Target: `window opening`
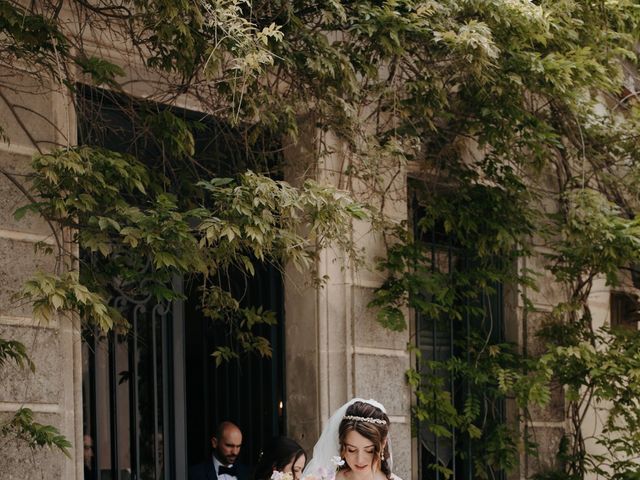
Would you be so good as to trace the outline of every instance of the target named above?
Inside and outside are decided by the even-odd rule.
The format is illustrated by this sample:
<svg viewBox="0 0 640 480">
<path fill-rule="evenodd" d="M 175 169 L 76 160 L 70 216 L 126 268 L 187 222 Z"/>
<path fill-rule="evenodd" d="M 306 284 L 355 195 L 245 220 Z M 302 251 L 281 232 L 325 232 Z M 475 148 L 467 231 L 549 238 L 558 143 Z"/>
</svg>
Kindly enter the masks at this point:
<svg viewBox="0 0 640 480">
<path fill-rule="evenodd" d="M 640 319 L 640 304 L 637 296 L 631 293 L 615 291 L 610 292 L 610 302 L 611 326 L 614 327 L 637 330 Z"/>
<path fill-rule="evenodd" d="M 447 392 L 453 405 L 460 411 L 464 408 L 465 400 L 471 396 L 471 386 L 451 371 L 432 368 L 430 362 L 444 362 L 456 357 L 468 365 L 471 361 L 469 346 L 473 332 L 480 332 L 491 341 L 504 341 L 503 298 L 503 285 L 495 284 L 479 298 L 471 299 L 461 291 L 454 292 L 455 298 L 464 308 L 465 315 L 461 319 L 451 318 L 442 313 L 427 314 L 416 312 L 416 342 L 420 353 L 417 368 L 423 380 L 440 383 L 440 388 Z M 420 478 L 424 480 L 439 480 L 447 477 L 437 468 L 443 467 L 451 471 L 453 479 L 469 480 L 476 478 L 473 461 L 474 453 L 473 443 L 467 435 L 452 428 L 450 437 L 436 435 L 433 425 L 439 423 L 435 409 L 432 413 L 433 422 L 418 422 Z M 426 212 L 414 194 L 412 201 L 413 229 L 417 245 L 426 252 L 427 264 L 432 275 L 446 276 L 452 279 L 468 270 L 473 257 L 456 242 L 455 236 L 448 234 L 442 223 L 429 230 L 420 229 L 420 220 Z M 504 406 L 501 401 L 498 405 L 485 399 L 482 414 L 500 421 L 504 421 Z M 424 291 L 425 302 L 438 302 L 432 292 Z M 505 479 L 504 472 L 496 472 L 496 479 Z"/>
</svg>

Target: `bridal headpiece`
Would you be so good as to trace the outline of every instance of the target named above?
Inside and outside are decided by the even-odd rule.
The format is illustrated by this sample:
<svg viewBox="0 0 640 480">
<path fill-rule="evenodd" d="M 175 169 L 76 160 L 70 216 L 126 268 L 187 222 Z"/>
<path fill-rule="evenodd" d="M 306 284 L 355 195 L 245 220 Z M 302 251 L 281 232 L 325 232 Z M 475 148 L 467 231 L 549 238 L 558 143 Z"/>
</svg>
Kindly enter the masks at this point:
<svg viewBox="0 0 640 480">
<path fill-rule="evenodd" d="M 345 415 L 343 418 L 347 420 L 362 421 L 362 422 L 373 423 L 381 425 L 385 425 L 388 423 L 384 420 L 371 417 L 365 417 L 350 415 Z"/>
</svg>

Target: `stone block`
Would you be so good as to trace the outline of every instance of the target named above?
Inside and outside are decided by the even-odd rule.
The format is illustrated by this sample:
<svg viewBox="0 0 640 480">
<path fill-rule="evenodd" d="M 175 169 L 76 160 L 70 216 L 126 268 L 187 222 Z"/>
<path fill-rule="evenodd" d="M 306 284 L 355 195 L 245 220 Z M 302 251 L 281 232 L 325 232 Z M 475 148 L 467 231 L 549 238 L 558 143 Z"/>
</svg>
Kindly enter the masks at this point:
<svg viewBox="0 0 640 480">
<path fill-rule="evenodd" d="M 410 391 L 405 380 L 405 372 L 410 366 L 409 357 L 388 356 L 368 354 L 355 354 L 354 362 L 355 396 L 375 399 L 384 405 L 389 415 L 394 416 L 410 416 Z"/>
<path fill-rule="evenodd" d="M 409 329 L 401 332 L 394 332 L 383 327 L 375 319 L 378 310 L 366 306 L 373 298 L 374 288 L 358 287 L 353 286 L 352 289 L 352 301 L 354 329 L 354 342 L 357 347 L 385 348 L 401 350 L 405 350 L 409 339 Z"/>
<path fill-rule="evenodd" d="M 297 440 L 311 455 L 311 450 L 319 435 L 319 408 L 318 397 L 315 393 L 319 381 L 317 363 L 318 354 L 317 319 L 317 292 L 305 284 L 306 277 L 289 266 L 285 279 L 285 301 L 286 361 L 287 417 L 288 435 Z"/>
<path fill-rule="evenodd" d="M 353 227 L 353 237 L 357 242 L 358 248 L 363 248 L 364 263 L 354 270 L 353 276 L 355 284 L 373 286 L 381 285 L 386 280 L 386 273 L 377 269 L 378 259 L 386 257 L 386 248 L 384 239 L 380 232 L 373 230 L 370 222 L 363 220 L 354 220 L 352 225 Z"/>
<path fill-rule="evenodd" d="M 17 340 L 24 344 L 31 359 L 35 365 L 35 374 L 28 369 L 24 369 L 10 362 L 0 369 L 0 377 L 2 381 L 0 392 L 0 401 L 19 403 L 59 403 L 62 397 L 63 379 L 62 357 L 60 351 L 60 334 L 58 330 L 15 326 L 0 326 L 0 337 L 7 340 Z"/>
<path fill-rule="evenodd" d="M 15 220 L 14 213 L 16 209 L 30 202 L 18 188 L 4 175 L 0 177 L 0 228 L 28 233 L 49 235 L 51 232 L 49 226 L 42 218 L 31 213 L 29 213 L 20 220 Z M 8 172 L 15 175 L 16 179 L 21 182 L 25 182 L 25 175 L 30 171 L 31 157 L 27 155 L 5 152 L 0 152 L 0 165 Z M 26 189 L 30 188 L 28 184 L 24 184 Z"/>
<path fill-rule="evenodd" d="M 32 77 L 18 74 L 16 70 L 0 69 L 0 74 L 4 74 L 3 79 L 3 93 L 7 100 L 0 100 L 0 116 L 5 135 L 9 138 L 11 144 L 33 147 L 33 141 L 48 149 L 56 140 L 56 127 L 54 122 L 53 93 L 50 85 L 44 85 Z"/>
<path fill-rule="evenodd" d="M 505 340 L 516 344 L 520 347 L 522 347 L 522 330 L 523 326 L 522 319 L 522 309 L 519 301 L 521 301 L 517 287 L 510 284 L 504 286 L 503 302 L 504 322 L 504 328 Z"/>
<path fill-rule="evenodd" d="M 35 252 L 35 244 L 8 239 L 0 239 L 0 315 L 15 316 L 31 316 L 32 309 L 30 304 L 23 302 L 17 302 L 12 298 L 22 287 L 25 282 L 34 274 L 39 271 L 44 272 L 53 272 L 55 265 L 54 255 L 47 255 L 41 252 Z"/>
<path fill-rule="evenodd" d="M 533 441 L 537 443 L 538 447 L 538 456 L 529 456 L 526 475 L 526 478 L 530 478 L 535 474 L 550 471 L 559 468 L 557 455 L 561 440 L 564 434 L 564 429 L 560 427 L 532 427 L 529 431 Z"/>
<path fill-rule="evenodd" d="M 411 429 L 409 423 L 392 423 L 390 430 L 390 439 L 392 451 L 393 463 L 393 472 L 404 480 L 412 480 L 412 448 Z M 411 418 L 407 414 L 407 421 Z"/>
<path fill-rule="evenodd" d="M 526 259 L 526 267 L 536 273 L 534 280 L 538 287 L 537 291 L 531 288 L 527 288 L 527 296 L 532 303 L 536 306 L 551 306 L 556 304 L 560 301 L 564 299 L 564 295 L 559 284 L 555 280 L 554 276 L 547 269 L 548 265 L 548 261 L 543 252 L 534 252 L 534 255 Z"/>
<path fill-rule="evenodd" d="M 540 311 L 531 311 L 526 313 L 526 323 L 527 343 L 526 347 L 528 356 L 536 357 L 542 355 L 546 350 L 546 341 L 538 336 L 538 332 L 547 320 L 550 312 Z"/>
<path fill-rule="evenodd" d="M 375 182 L 379 182 L 378 185 L 373 185 L 372 179 L 354 176 L 349 177 L 350 185 L 356 199 L 372 205 L 377 209 L 381 209 L 387 218 L 399 222 L 408 219 L 407 190 L 407 172 L 406 167 L 383 157 L 378 157 L 379 163 L 363 168 L 375 168 Z"/>
<path fill-rule="evenodd" d="M 2 454 L 0 454 L 0 479 L 5 480 L 34 480 L 38 479 L 57 480 L 71 480 L 66 478 L 64 464 L 69 461 L 60 450 L 45 448 L 31 449 L 25 441 L 10 436 L 2 439 Z M 40 414 L 36 413 L 33 418 L 39 423 L 53 425 L 60 429 L 62 421 L 60 416 L 56 414 Z M 0 423 L 4 422 L 11 416 L 10 412 L 3 412 L 0 416 Z"/>
<path fill-rule="evenodd" d="M 563 387 L 555 382 L 550 385 L 551 396 L 548 404 L 543 407 L 533 405 L 528 409 L 531 416 L 531 420 L 535 422 L 563 422 L 565 419 L 564 415 L 565 407 L 565 399 Z"/>
<path fill-rule="evenodd" d="M 595 279 L 588 301 L 593 321 L 593 325 L 595 329 L 600 328 L 605 325 L 611 325 L 611 294 L 613 289 L 606 282 L 606 280 L 603 276 Z M 631 285 L 625 288 L 616 289 L 616 291 L 626 291 L 634 295 L 636 291 Z"/>
</svg>

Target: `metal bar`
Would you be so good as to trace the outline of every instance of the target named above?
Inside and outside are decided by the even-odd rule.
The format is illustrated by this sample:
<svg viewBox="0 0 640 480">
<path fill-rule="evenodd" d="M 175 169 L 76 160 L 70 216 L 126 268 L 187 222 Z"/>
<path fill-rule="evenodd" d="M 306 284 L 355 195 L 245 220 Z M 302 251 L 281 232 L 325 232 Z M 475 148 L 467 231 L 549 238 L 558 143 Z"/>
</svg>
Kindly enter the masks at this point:
<svg viewBox="0 0 640 480">
<path fill-rule="evenodd" d="M 456 477 L 456 431 L 455 426 L 452 429 L 451 445 L 452 451 L 451 457 L 452 465 L 452 475 L 454 480 Z M 451 236 L 448 236 L 448 243 L 447 258 L 449 277 L 451 281 L 453 278 L 453 270 Z M 449 331 L 450 335 L 449 340 L 450 358 L 454 357 L 454 319 L 450 318 L 449 321 Z M 455 375 L 453 371 L 450 372 L 450 392 L 451 404 L 455 409 Z"/>
<path fill-rule="evenodd" d="M 269 363 L 271 380 L 271 388 L 269 389 L 271 394 L 271 431 L 274 436 L 278 434 L 280 406 L 277 386 L 278 380 L 278 361 L 277 356 L 280 350 L 277 332 L 278 324 L 275 325 L 269 325 L 269 337 L 273 354 Z M 267 304 L 270 311 L 275 311 L 276 302 L 275 289 L 276 275 L 273 271 L 272 267 L 268 266 L 265 273 L 267 280 L 267 290 L 268 302 L 263 302 Z"/>
<path fill-rule="evenodd" d="M 260 402 L 254 402 L 254 395 L 249 395 L 241 396 L 240 391 L 240 379 L 246 377 L 246 384 L 252 386 L 257 385 L 252 367 L 256 366 L 255 370 L 258 380 L 260 377 L 262 365 L 251 356 L 244 356 L 242 361 L 237 362 L 237 369 L 236 392 L 237 404 L 242 405 L 240 409 L 245 410 L 245 414 L 238 412 L 238 417 L 242 422 L 242 427 L 248 437 L 253 439 L 252 443 L 246 443 L 247 448 L 244 451 L 244 457 L 245 461 L 251 461 L 254 457 L 253 444 L 258 436 L 259 445 L 264 445 L 262 436 L 263 432 L 259 425 L 256 430 L 253 419 L 256 417 L 256 409 L 258 412 L 265 406 Z M 260 298 L 253 289 L 248 288 L 245 284 L 240 290 L 243 290 L 243 307 L 250 307 L 261 303 L 256 301 L 256 297 Z M 253 285 L 260 287 L 262 281 L 261 272 L 262 274 L 261 266 L 257 265 L 253 280 Z M 247 283 L 248 277 L 240 273 L 240 277 Z M 257 417 L 259 418 L 262 416 L 259 412 Z M 239 282 L 240 278 L 235 280 Z"/>
<path fill-rule="evenodd" d="M 152 337 L 151 342 L 151 356 L 153 368 L 152 369 L 152 380 L 153 410 L 154 420 L 153 424 L 154 432 L 153 440 L 154 444 L 154 479 L 157 480 L 160 478 L 159 474 L 158 455 L 157 456 L 158 448 L 159 418 L 158 409 L 159 407 L 158 402 L 157 381 L 158 377 L 157 354 L 157 345 L 156 347 L 157 338 L 155 316 L 157 305 L 152 309 L 151 318 Z"/>
<path fill-rule="evenodd" d="M 278 272 L 278 292 L 277 296 L 278 300 L 277 307 L 277 311 L 280 316 L 280 320 L 277 325 L 280 342 L 280 351 L 278 357 L 280 368 L 280 396 L 282 403 L 282 415 L 280 419 L 280 424 L 278 432 L 281 435 L 287 435 L 287 406 L 286 383 L 286 339 L 285 330 L 286 314 L 283 307 L 284 303 L 284 289 L 282 283 L 282 277 Z"/>
<path fill-rule="evenodd" d="M 504 309 L 504 287 L 502 282 L 498 283 L 497 293 L 496 304 L 498 324 L 499 328 L 499 341 L 502 342 L 505 340 L 505 332 Z M 506 405 L 504 399 L 500 401 L 500 421 L 506 421 Z M 500 478 L 503 480 L 506 478 L 506 473 L 503 469 L 500 473 Z M 501 262 L 503 260 L 498 260 Z"/>
<path fill-rule="evenodd" d="M 501 343 L 504 339 L 504 327 L 502 305 L 502 284 L 498 283 L 496 288 L 496 292 L 494 296 L 494 301 L 496 313 L 495 316 L 497 324 L 496 333 L 497 331 L 497 341 Z"/>
<path fill-rule="evenodd" d="M 414 253 L 416 253 L 418 248 L 417 245 L 418 241 L 422 240 L 419 233 L 418 224 L 419 220 L 417 196 L 414 190 L 411 197 L 412 217 L 413 222 L 412 227 L 415 239 L 414 246 Z M 422 352 L 422 346 L 421 335 L 423 323 L 423 319 L 421 314 L 418 310 L 416 313 L 416 342 L 418 347 Z M 423 465 L 425 462 L 425 451 L 420 441 L 419 446 L 418 478 L 423 479 L 426 474 L 426 469 L 423 470 Z M 422 375 L 424 371 L 420 357 L 416 356 L 416 368 L 420 375 Z M 418 432 L 421 431 L 421 423 L 418 419 Z M 412 266 L 415 271 L 417 262 L 416 262 Z"/>
<path fill-rule="evenodd" d="M 132 352 L 131 352 L 133 359 L 130 366 L 132 373 L 132 385 L 131 392 L 133 416 L 132 440 L 132 457 L 134 461 L 134 467 L 133 471 L 135 480 L 140 477 L 140 423 L 139 388 L 138 361 L 139 363 L 139 348 L 138 344 L 139 334 L 139 314 L 145 311 L 144 305 L 135 305 L 133 309 L 133 336 L 131 344 Z"/>
<path fill-rule="evenodd" d="M 467 364 L 471 364 L 470 351 L 470 341 L 471 329 L 470 320 L 469 309 L 467 308 L 465 314 L 465 325 L 467 346 L 466 351 L 466 360 Z M 467 457 L 465 462 L 466 466 L 467 478 L 468 480 L 472 480 L 472 467 L 471 454 L 472 454 L 470 438 L 467 437 Z M 467 380 L 466 391 L 467 389 L 467 398 L 470 398 L 471 394 L 471 386 L 469 381 Z M 467 260 L 465 257 L 465 266 L 466 267 Z M 466 307 L 469 307 L 467 304 Z M 467 268 L 465 268 L 466 272 Z"/>
<path fill-rule="evenodd" d="M 258 430 L 264 445 L 264 436 L 267 429 L 267 422 L 265 422 L 265 415 L 262 413 L 265 406 L 269 404 L 265 403 L 265 378 L 268 374 L 268 370 L 269 366 L 257 362 L 255 363 L 258 376 L 258 403 L 261 414 L 259 415 Z M 260 266 L 256 283 L 255 281 L 256 288 L 254 292 L 254 302 L 263 305 L 265 302 L 263 285 L 265 277 L 268 273 L 264 266 Z M 271 409 L 275 408 L 275 406 L 271 405 L 266 407 Z M 271 419 L 268 419 L 268 423 L 271 424 Z"/>
<path fill-rule="evenodd" d="M 435 364 L 437 357 L 436 353 L 437 345 L 437 318 L 432 318 L 432 359 Z M 437 252 L 435 246 L 436 239 L 435 236 L 435 229 L 432 229 L 431 235 L 432 239 L 431 248 L 431 269 L 432 273 L 436 273 Z M 439 437 L 434 433 L 434 451 L 436 464 L 440 462 L 439 455 Z M 435 471 L 435 476 L 436 480 L 440 479 L 440 472 L 437 468 Z M 438 423 L 437 411 L 434 411 L 434 423 Z M 435 390 L 433 395 L 434 399 L 434 405 L 436 402 L 436 394 Z M 437 371 L 434 370 L 432 374 L 437 375 Z"/>
<path fill-rule="evenodd" d="M 278 359 L 272 355 L 270 363 L 271 371 L 271 391 L 272 433 L 275 435 L 279 434 L 279 404 L 277 388 L 277 383 L 279 378 L 278 373 Z M 276 298 L 274 286 L 276 279 L 271 267 L 267 267 L 269 301 L 268 308 L 273 311 L 276 305 Z M 272 347 L 272 352 L 278 355 L 280 351 L 280 346 L 278 342 L 277 328 L 278 324 L 269 327 L 270 335 L 270 339 Z"/>
<path fill-rule="evenodd" d="M 247 432 L 243 434 L 250 438 L 255 439 L 256 434 L 254 431 L 254 427 L 253 423 L 252 418 L 249 418 L 249 421 L 244 423 L 243 428 Z M 245 362 L 249 368 L 245 369 L 247 370 L 245 374 L 247 379 L 247 385 L 254 385 L 253 370 L 250 364 L 252 360 L 251 358 L 246 358 Z M 245 411 L 248 417 L 252 417 L 254 414 L 253 396 L 249 395 L 246 399 Z M 263 438 L 260 438 L 260 445 L 264 445 Z M 262 408 L 262 405 L 259 405 L 258 408 Z M 261 430 L 258 434 L 262 435 Z M 259 367 L 258 370 L 258 375 L 259 373 Z M 245 455 L 245 460 L 247 458 Z"/>
<path fill-rule="evenodd" d="M 187 444 L 186 427 L 187 423 L 186 410 L 185 341 L 186 341 L 184 299 L 175 299 L 172 306 L 172 337 L 173 391 L 173 431 L 171 437 L 174 444 L 174 461 L 175 479 L 181 479 L 187 478 Z M 173 275 L 172 286 L 174 291 L 180 293 L 184 292 L 183 276 Z"/>
<path fill-rule="evenodd" d="M 211 404 L 209 394 L 210 377 L 209 372 L 209 365 L 211 360 L 208 349 L 207 323 L 209 320 L 203 315 L 199 320 L 198 328 L 200 332 L 201 369 L 202 373 L 201 383 L 203 390 L 201 408 L 204 412 L 205 428 L 202 430 L 203 434 L 201 445 L 208 445 L 210 441 L 210 433 L 213 434 L 215 432 L 209 430 L 216 427 L 212 424 L 218 416 L 218 410 L 217 401 L 214 405 L 214 414 L 212 419 L 210 408 L 206 407 Z"/>
<path fill-rule="evenodd" d="M 137 382 L 134 370 L 135 364 L 135 353 L 134 345 L 136 333 L 136 322 L 134 318 L 132 318 L 132 325 L 131 336 L 128 337 L 127 342 L 127 352 L 129 376 L 130 387 L 129 388 L 129 428 L 130 450 L 132 464 L 131 469 L 132 478 L 136 478 L 137 469 L 135 463 L 136 451 L 137 447 L 136 442 L 136 424 L 137 414 L 136 416 L 137 407 L 135 387 L 135 383 Z M 131 315 L 135 315 L 134 311 Z"/>
<path fill-rule="evenodd" d="M 230 362 L 225 362 L 220 366 L 224 369 L 223 372 L 224 384 L 226 391 L 231 392 L 230 377 L 231 379 L 230 370 Z M 228 418 L 230 414 L 231 400 L 231 395 L 225 395 L 224 410 L 224 414 L 225 418 Z M 224 419 L 219 418 L 215 421 L 219 422 Z M 217 372 L 220 367 L 216 368 L 216 374 Z M 217 381 L 215 385 L 218 385 Z"/>
<path fill-rule="evenodd" d="M 94 451 L 94 455 L 92 469 L 92 479 L 85 479 L 90 480 L 98 479 L 100 475 L 99 467 L 102 454 L 99 444 L 99 440 L 101 437 L 101 429 L 97 419 L 97 389 L 98 369 L 96 365 L 96 354 L 98 346 L 98 342 L 95 328 L 93 328 L 91 334 L 91 347 L 89 355 L 89 376 L 91 397 L 89 402 L 91 415 L 91 432 L 93 436 Z"/>
<path fill-rule="evenodd" d="M 171 357 L 169 341 L 169 327 L 168 323 L 169 319 L 169 308 L 163 304 L 162 308 L 158 309 L 161 326 L 161 340 L 160 344 L 161 348 L 162 370 L 162 415 L 163 419 L 162 432 L 162 444 L 158 452 L 162 451 L 162 461 L 160 467 L 163 472 L 163 478 L 168 480 L 172 478 L 172 458 L 173 458 L 171 445 L 173 442 L 173 429 L 171 428 L 170 395 L 170 391 L 172 387 L 172 382 L 170 381 L 169 360 Z"/>
<path fill-rule="evenodd" d="M 116 334 L 112 330 L 108 335 L 108 351 L 109 373 L 109 391 L 111 402 L 111 413 L 110 417 L 111 437 L 111 470 L 113 479 L 120 479 L 119 467 L 118 442 L 118 427 L 117 423 L 118 415 L 117 390 L 117 376 L 116 353 Z"/>
</svg>

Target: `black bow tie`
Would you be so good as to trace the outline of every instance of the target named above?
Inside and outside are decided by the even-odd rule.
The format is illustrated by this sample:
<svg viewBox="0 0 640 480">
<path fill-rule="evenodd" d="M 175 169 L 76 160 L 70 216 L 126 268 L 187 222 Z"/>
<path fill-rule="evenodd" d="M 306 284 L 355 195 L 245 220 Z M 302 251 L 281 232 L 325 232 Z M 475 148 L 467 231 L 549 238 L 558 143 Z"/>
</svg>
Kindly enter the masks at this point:
<svg viewBox="0 0 640 480">
<path fill-rule="evenodd" d="M 237 467 L 234 465 L 228 467 L 221 464 L 218 468 L 217 474 L 219 475 L 228 474 L 226 475 L 237 477 Z"/>
</svg>

